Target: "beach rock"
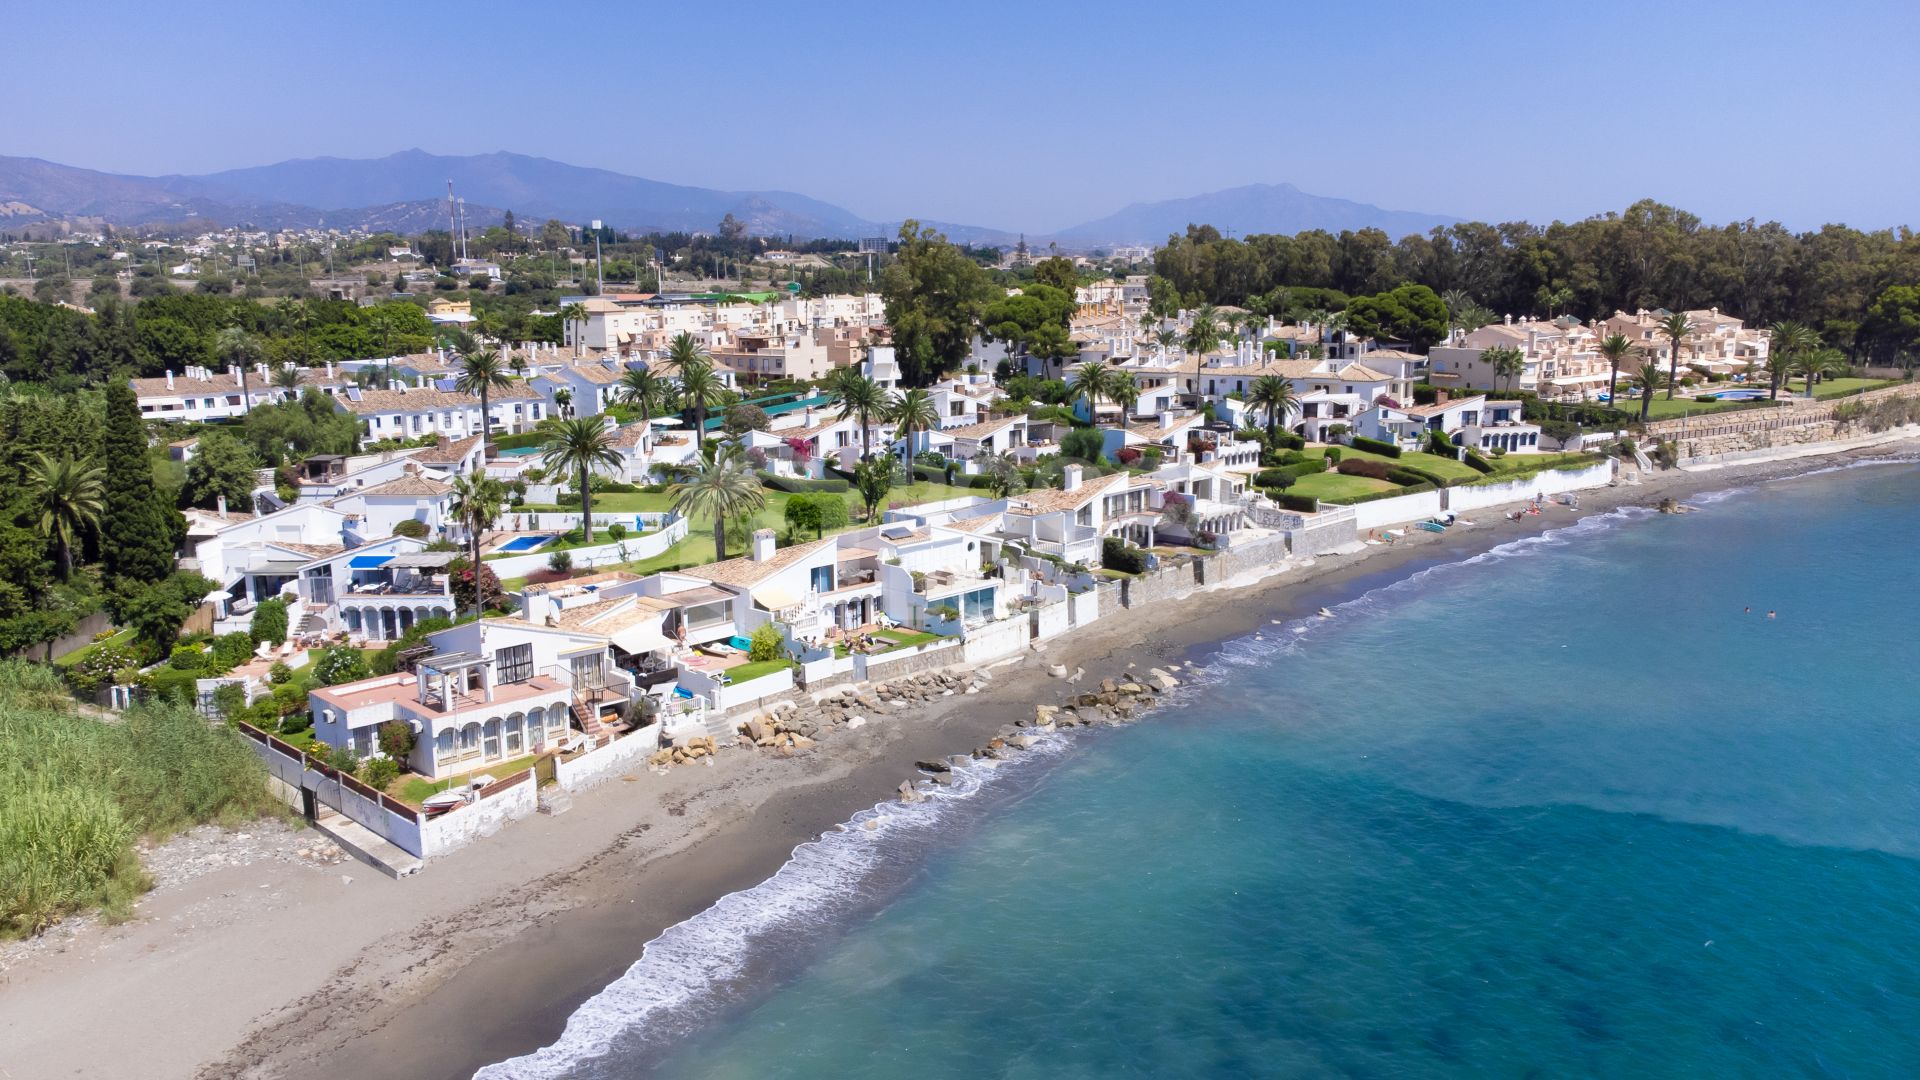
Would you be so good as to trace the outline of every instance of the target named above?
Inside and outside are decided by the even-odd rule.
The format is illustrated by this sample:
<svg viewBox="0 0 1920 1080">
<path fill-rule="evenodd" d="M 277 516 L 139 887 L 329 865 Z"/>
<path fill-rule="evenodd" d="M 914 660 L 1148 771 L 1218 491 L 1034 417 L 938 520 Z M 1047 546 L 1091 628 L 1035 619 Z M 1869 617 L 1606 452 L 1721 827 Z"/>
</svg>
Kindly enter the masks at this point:
<svg viewBox="0 0 1920 1080">
<path fill-rule="evenodd" d="M 951 785 L 952 778 L 950 773 L 941 773 L 931 777 L 934 783 L 944 786 Z"/>
<path fill-rule="evenodd" d="M 1120 685 L 1119 690 L 1120 693 L 1131 696 L 1137 696 L 1146 693 L 1146 688 L 1137 683 L 1129 682 Z"/>
<path fill-rule="evenodd" d="M 911 780 L 903 780 L 898 787 L 898 796 L 901 803 L 912 804 L 924 801 L 925 796 L 915 789 Z"/>
<path fill-rule="evenodd" d="M 1056 713 L 1059 711 L 1057 706 L 1043 705 L 1036 706 L 1035 722 L 1044 724 L 1051 721 Z"/>
<path fill-rule="evenodd" d="M 791 745 L 797 750 L 805 751 L 813 749 L 817 745 L 815 740 L 809 737 L 802 735 L 793 735 Z"/>
<path fill-rule="evenodd" d="M 1149 677 L 1163 690 L 1171 690 L 1179 685 L 1179 681 L 1169 673 L 1159 668 L 1149 670 Z"/>
<path fill-rule="evenodd" d="M 747 722 L 745 726 L 748 734 L 753 742 L 760 743 L 770 738 L 775 732 L 775 727 L 760 716 L 755 716 Z"/>
<path fill-rule="evenodd" d="M 1100 695 L 1093 693 L 1084 693 L 1079 695 L 1075 700 L 1075 704 L 1084 708 L 1090 708 L 1098 706 L 1101 702 Z"/>
<path fill-rule="evenodd" d="M 967 755 L 952 755 L 947 759 L 951 768 L 957 768 L 964 767 L 969 763 L 970 759 Z"/>
<path fill-rule="evenodd" d="M 865 717 L 856 715 L 848 718 L 845 722 L 845 726 L 850 730 L 857 729 L 865 726 L 868 723 Z"/>
<path fill-rule="evenodd" d="M 1100 686 L 1102 692 L 1109 694 L 1117 692 L 1117 687 L 1114 679 L 1110 678 L 1106 678 L 1101 681 Z"/>
<path fill-rule="evenodd" d="M 915 767 L 925 772 L 936 774 L 942 774 L 950 771 L 950 767 L 945 760 L 922 760 L 915 762 Z"/>
</svg>

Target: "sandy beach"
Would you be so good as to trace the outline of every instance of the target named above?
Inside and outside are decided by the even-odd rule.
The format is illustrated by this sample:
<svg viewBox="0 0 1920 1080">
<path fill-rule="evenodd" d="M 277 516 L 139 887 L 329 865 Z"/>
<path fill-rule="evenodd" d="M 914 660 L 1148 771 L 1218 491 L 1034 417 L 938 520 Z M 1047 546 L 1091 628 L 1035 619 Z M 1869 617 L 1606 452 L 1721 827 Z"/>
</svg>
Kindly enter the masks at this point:
<svg viewBox="0 0 1920 1080">
<path fill-rule="evenodd" d="M 1625 505 L 1642 505 L 1913 449 L 1914 441 L 1827 447 L 1819 455 L 1655 476 L 1646 483 L 1582 492 L 1579 512 L 1557 506 L 1515 523 L 1494 509 L 1475 513 L 1476 525 L 1319 560 L 1226 592 L 1221 588 L 1150 610 L 1121 611 L 994 670 L 989 688 L 907 715 L 824 732 L 816 750 L 793 758 L 735 749 L 661 774 L 642 770 L 582 794 L 565 815 L 528 818 L 396 882 L 359 863 L 316 856 L 313 832 L 264 823 L 237 839 L 195 833 L 189 871 L 166 875 L 124 926 L 77 919 L 34 941 L 0 946 L 0 1077 L 455 1077 L 552 1041 L 577 1005 L 623 972 L 659 931 L 772 874 L 795 847 L 889 796 L 918 760 L 968 752 L 1041 704 L 1059 703 L 1072 689 L 1045 673 L 1051 663 L 1084 668 L 1092 679 L 1195 657 L 1211 644 L 1348 598 L 1412 572 Z"/>
</svg>

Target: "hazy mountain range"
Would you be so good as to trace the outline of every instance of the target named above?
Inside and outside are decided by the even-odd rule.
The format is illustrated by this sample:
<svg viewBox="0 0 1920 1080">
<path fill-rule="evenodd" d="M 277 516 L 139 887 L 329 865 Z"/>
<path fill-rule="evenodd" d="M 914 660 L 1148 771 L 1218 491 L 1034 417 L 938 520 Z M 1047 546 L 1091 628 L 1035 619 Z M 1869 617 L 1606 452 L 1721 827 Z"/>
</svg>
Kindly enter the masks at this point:
<svg viewBox="0 0 1920 1080">
<path fill-rule="evenodd" d="M 777 190 L 727 191 L 680 185 L 512 153 L 448 156 L 410 150 L 375 159 L 311 158 L 200 175 L 135 176 L 106 173 L 29 158 L 0 156 L 0 226 L 60 220 L 98 221 L 120 226 L 208 223 L 276 228 L 323 226 L 411 232 L 447 226 L 446 183 L 451 178 L 472 226 L 496 225 L 510 208 L 525 225 L 553 218 L 577 225 L 596 218 L 624 231 L 710 231 L 730 212 L 756 235 L 846 239 L 892 234 L 899 223 L 869 220 L 838 206 L 801 194 Z M 1207 223 L 1239 235 L 1380 227 L 1395 237 L 1457 221 L 1446 216 L 1392 210 L 1303 192 L 1290 184 L 1244 186 L 1189 198 L 1138 204 L 1050 236 L 1027 235 L 1030 246 L 1056 241 L 1071 249 L 1159 242 L 1191 223 Z M 1011 246 L 1020 234 L 992 227 L 928 221 L 958 242 Z"/>
</svg>

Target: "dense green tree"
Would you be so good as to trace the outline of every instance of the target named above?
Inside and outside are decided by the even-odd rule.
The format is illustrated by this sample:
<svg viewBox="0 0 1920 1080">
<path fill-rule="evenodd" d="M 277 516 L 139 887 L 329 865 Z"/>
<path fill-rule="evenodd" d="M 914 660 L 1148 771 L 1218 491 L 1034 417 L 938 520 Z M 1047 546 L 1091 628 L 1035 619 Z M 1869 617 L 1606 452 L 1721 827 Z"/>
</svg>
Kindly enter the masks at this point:
<svg viewBox="0 0 1920 1080">
<path fill-rule="evenodd" d="M 906 391 L 892 407 L 888 414 L 902 443 L 902 455 L 903 469 L 912 460 L 913 435 L 917 432 L 930 432 L 939 426 L 939 416 L 931 394 L 923 388 L 913 388 Z"/>
<path fill-rule="evenodd" d="M 771 420 L 763 409 L 756 405 L 742 402 L 728 407 L 723 418 L 722 431 L 729 436 L 737 438 L 751 431 L 767 431 L 771 426 Z"/>
<path fill-rule="evenodd" d="M 1070 303 L 1080 283 L 1078 273 L 1072 261 L 1063 257 L 1056 256 L 1041 260 L 1033 266 L 1034 282 L 1041 285 L 1048 286 L 1065 293 Z"/>
<path fill-rule="evenodd" d="M 846 502 L 842 495 L 832 492 L 804 492 L 789 496 L 783 512 L 790 532 L 812 531 L 818 539 L 826 530 L 843 528 L 850 522 Z"/>
<path fill-rule="evenodd" d="M 669 488 L 672 511 L 690 519 L 705 517 L 711 520 L 714 533 L 716 562 L 726 558 L 726 524 L 733 519 L 753 513 L 764 505 L 765 495 L 738 442 L 721 444 L 710 460 L 703 460 L 687 470 L 685 476 Z"/>
<path fill-rule="evenodd" d="M 837 408 L 838 418 L 842 420 L 853 419 L 859 424 L 862 458 L 870 455 L 873 420 L 886 415 L 889 405 L 887 392 L 877 383 L 856 368 L 849 367 L 836 370 L 826 383 L 831 403 Z"/>
<path fill-rule="evenodd" d="M 1860 325 L 1860 337 L 1868 349 L 1885 358 L 1905 357 L 1909 363 L 1920 354 L 1920 284 L 1890 285 L 1875 297 Z"/>
<path fill-rule="evenodd" d="M 591 478 L 594 471 L 617 469 L 623 461 L 614 446 L 612 433 L 602 418 L 596 416 L 565 420 L 552 428 L 541 452 L 543 466 L 560 474 L 571 474 L 576 478 L 581 500 L 583 537 L 588 544 L 593 540 Z"/>
<path fill-rule="evenodd" d="M 665 364 L 679 384 L 679 395 L 685 406 L 694 413 L 696 446 L 704 451 L 707 411 L 726 400 L 727 392 L 709 354 L 689 332 L 681 331 L 670 341 Z"/>
<path fill-rule="evenodd" d="M 50 457 L 44 453 L 28 468 L 34 502 L 39 511 L 38 527 L 57 550 L 62 581 L 72 576 L 73 552 L 77 544 L 98 526 L 104 491 L 102 468 L 89 460 L 77 460 L 71 456 Z"/>
<path fill-rule="evenodd" d="M 927 386 L 945 372 L 958 369 L 969 352 L 975 331 L 988 304 L 997 294 L 988 273 L 936 230 L 909 219 L 900 227 L 898 249 L 893 261 L 882 272 L 879 283 L 904 379 L 910 386 Z"/>
<path fill-rule="evenodd" d="M 259 462 L 250 448 L 234 436 L 218 431 L 210 431 L 201 436 L 195 455 L 186 465 L 186 479 L 178 499 L 183 506 L 214 508 L 223 496 L 231 510 L 242 512 L 250 511 Z"/>
<path fill-rule="evenodd" d="M 989 303 L 982 311 L 982 334 L 985 340 L 1006 343 L 1010 354 L 1016 346 L 1035 357 L 1047 360 L 1063 359 L 1077 354 L 1077 347 L 1070 337 L 1070 320 L 1075 310 L 1071 293 L 1040 282 L 1024 287 L 1020 293 L 1004 296 Z"/>
<path fill-rule="evenodd" d="M 1408 284 L 1378 294 L 1353 298 L 1345 310 L 1348 330 L 1363 337 L 1410 342 L 1417 351 L 1425 351 L 1447 335 L 1449 316 L 1446 306 L 1432 289 L 1424 285 Z"/>
<path fill-rule="evenodd" d="M 106 473 L 103 522 L 100 547 L 103 566 L 110 577 L 145 583 L 161 582 L 173 570 L 174 558 L 172 516 L 177 516 L 159 500 L 149 462 L 146 432 L 133 391 L 125 379 L 113 379 L 106 393 L 106 429 L 102 463 Z"/>
<path fill-rule="evenodd" d="M 877 457 L 869 457 L 862 460 L 856 467 L 854 475 L 854 486 L 862 502 L 866 520 L 871 523 L 876 520 L 879 508 L 896 481 L 900 464 L 891 455 L 883 454 Z"/>
</svg>

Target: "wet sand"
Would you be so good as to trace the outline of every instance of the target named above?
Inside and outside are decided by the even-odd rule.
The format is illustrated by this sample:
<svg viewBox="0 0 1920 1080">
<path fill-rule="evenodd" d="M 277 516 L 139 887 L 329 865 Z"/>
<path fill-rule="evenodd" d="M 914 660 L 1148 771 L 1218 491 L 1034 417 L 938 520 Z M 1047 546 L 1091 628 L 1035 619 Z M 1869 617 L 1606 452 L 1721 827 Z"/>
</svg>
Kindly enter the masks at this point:
<svg viewBox="0 0 1920 1080">
<path fill-rule="evenodd" d="M 1050 663 L 1086 668 L 1088 679 L 1204 656 L 1214 644 L 1344 600 L 1411 573 L 1622 506 L 1731 487 L 1902 449 L 1890 445 L 1711 471 L 1659 474 L 1648 483 L 1582 492 L 1579 513 L 1557 506 L 1514 523 L 1493 508 L 1475 513 L 1476 526 L 1435 534 L 1416 531 L 1398 545 L 1320 559 L 1244 587 L 1221 586 L 1171 604 L 1117 612 L 994 670 L 991 686 L 912 715 L 825 731 L 816 751 L 793 759 L 736 749 L 659 775 L 644 770 L 577 796 L 568 814 L 528 818 L 397 883 L 359 864 L 319 867 L 284 862 L 236 866 L 149 894 L 132 924 L 55 930 L 56 943 L 0 955 L 0 1076 L 453 1077 L 554 1041 L 576 1006 L 624 972 L 658 932 L 773 874 L 795 848 L 888 796 L 919 760 L 970 751 L 1040 704 L 1059 703 L 1071 688 L 1045 674 Z"/>
</svg>

